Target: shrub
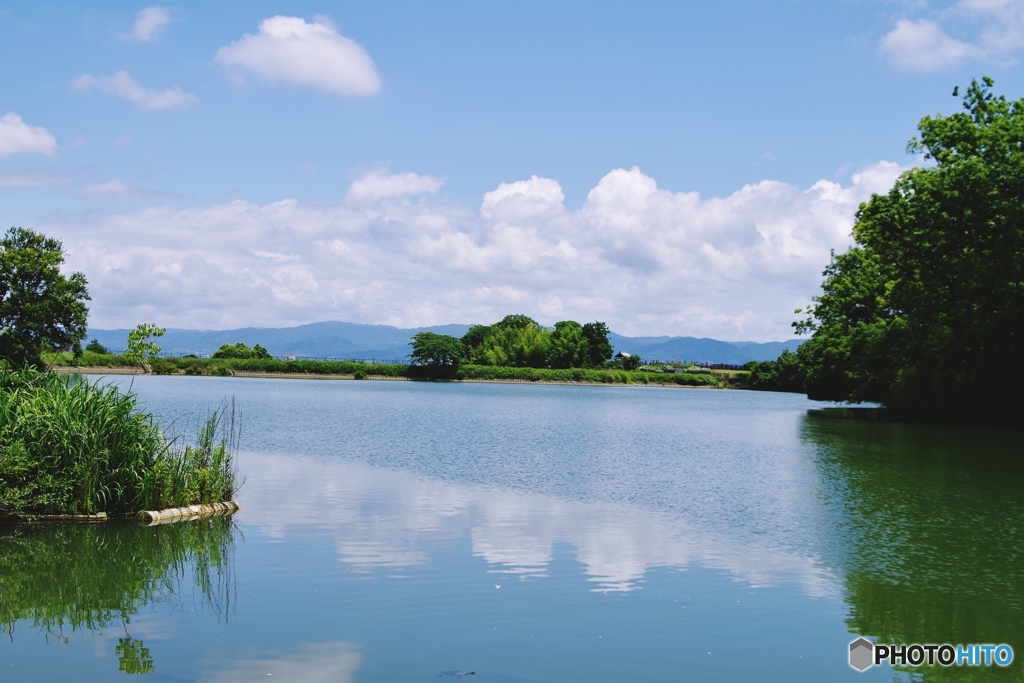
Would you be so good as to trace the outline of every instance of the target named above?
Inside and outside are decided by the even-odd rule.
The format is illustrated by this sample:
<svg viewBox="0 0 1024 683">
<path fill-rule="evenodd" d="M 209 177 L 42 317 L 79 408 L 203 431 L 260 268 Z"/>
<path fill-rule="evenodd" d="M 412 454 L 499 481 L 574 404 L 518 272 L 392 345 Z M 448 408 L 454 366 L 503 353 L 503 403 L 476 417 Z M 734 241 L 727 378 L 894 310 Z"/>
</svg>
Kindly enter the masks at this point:
<svg viewBox="0 0 1024 683">
<path fill-rule="evenodd" d="M 163 375 L 178 374 L 178 365 L 169 359 L 153 359 L 150 363 L 150 369 L 155 374 Z"/>
</svg>

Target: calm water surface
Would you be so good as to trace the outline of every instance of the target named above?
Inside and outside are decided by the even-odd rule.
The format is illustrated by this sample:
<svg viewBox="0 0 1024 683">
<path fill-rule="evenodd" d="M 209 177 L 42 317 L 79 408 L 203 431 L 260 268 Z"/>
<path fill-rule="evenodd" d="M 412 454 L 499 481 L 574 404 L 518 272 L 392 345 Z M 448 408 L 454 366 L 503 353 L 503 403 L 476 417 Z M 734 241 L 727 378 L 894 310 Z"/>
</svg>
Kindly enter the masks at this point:
<svg viewBox="0 0 1024 683">
<path fill-rule="evenodd" d="M 870 423 L 808 416 L 817 405 L 797 395 L 683 389 L 138 377 L 133 388 L 170 429 L 194 428 L 197 418 L 232 396 L 242 413 L 242 510 L 235 518 L 151 528 L 129 523 L 0 529 L 0 681 L 108 681 L 142 673 L 150 681 L 434 681 L 445 671 L 476 671 L 468 680 L 513 683 L 568 681 L 875 681 L 911 678 L 886 666 L 858 674 L 845 663 L 848 643 L 860 634 L 896 642 L 1010 643 L 1019 654 L 1007 669 L 919 671 L 924 680 L 1021 680 L 1024 655 L 1024 442 L 1018 434 Z"/>
</svg>

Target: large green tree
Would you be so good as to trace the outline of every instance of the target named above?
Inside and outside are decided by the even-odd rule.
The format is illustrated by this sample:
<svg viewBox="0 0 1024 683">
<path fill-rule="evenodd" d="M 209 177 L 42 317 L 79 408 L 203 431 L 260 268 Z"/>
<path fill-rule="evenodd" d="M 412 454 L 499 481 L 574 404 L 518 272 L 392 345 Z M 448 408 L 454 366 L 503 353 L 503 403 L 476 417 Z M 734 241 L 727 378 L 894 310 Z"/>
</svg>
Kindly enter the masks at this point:
<svg viewBox="0 0 1024 683">
<path fill-rule="evenodd" d="M 600 367 L 611 358 L 614 351 L 613 347 L 609 340 L 610 330 L 604 322 L 593 322 L 582 325 L 582 333 L 588 342 L 589 364 L 593 367 Z"/>
<path fill-rule="evenodd" d="M 590 365 L 588 340 L 583 336 L 583 326 L 574 321 L 561 321 L 555 323 L 555 328 L 550 338 L 547 355 L 547 367 L 557 369 L 580 368 Z"/>
<path fill-rule="evenodd" d="M 435 370 L 441 369 L 450 370 L 456 369 L 465 355 L 465 347 L 459 339 L 451 336 L 428 332 L 420 332 L 413 337 L 410 343 L 413 349 L 410 359 L 414 365 L 421 366 Z"/>
<path fill-rule="evenodd" d="M 0 241 L 0 356 L 17 367 L 40 366 L 42 350 L 79 350 L 81 341 L 86 337 L 87 311 L 85 303 L 89 298 L 85 276 L 78 271 L 65 276 L 60 269 L 65 260 L 61 242 L 27 229 L 11 227 Z"/>
<path fill-rule="evenodd" d="M 964 112 L 924 117 L 907 151 L 923 154 L 929 164 L 904 173 L 886 195 L 875 195 L 859 209 L 853 231 L 856 247 L 834 258 L 826 270 L 823 290 L 796 329 L 814 334 L 798 351 L 810 398 L 847 401 L 877 401 L 896 411 L 932 417 L 956 416 L 972 420 L 1018 419 L 1024 400 L 1024 124 L 1024 99 L 1012 103 L 992 92 L 993 81 L 986 78 L 969 86 L 963 99 Z"/>
</svg>

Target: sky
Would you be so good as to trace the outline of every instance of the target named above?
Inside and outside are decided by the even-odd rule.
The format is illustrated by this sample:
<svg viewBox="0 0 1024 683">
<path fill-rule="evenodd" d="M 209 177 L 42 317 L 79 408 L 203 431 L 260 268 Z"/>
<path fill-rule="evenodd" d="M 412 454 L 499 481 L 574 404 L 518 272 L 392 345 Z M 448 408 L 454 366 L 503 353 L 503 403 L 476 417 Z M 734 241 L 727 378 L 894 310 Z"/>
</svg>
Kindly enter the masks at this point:
<svg viewBox="0 0 1024 683">
<path fill-rule="evenodd" d="M 559 320 L 604 321 L 620 335 L 690 335 L 757 342 L 792 338 L 794 314 L 818 292 L 831 251 L 846 251 L 857 206 L 923 159 L 905 153 L 920 117 L 959 111 L 952 89 L 988 74 L 1007 98 L 1023 97 L 1020 64 L 1024 51 L 1024 0 L 895 1 L 891 0 L 666 2 L 388 2 L 46 3 L 0 2 L 0 225 L 30 228 L 63 241 L 67 269 L 84 272 L 89 282 L 91 328 L 132 327 L 141 322 L 195 329 L 286 326 L 328 320 L 412 326 L 493 322 L 510 313 L 526 313 L 547 326 Z"/>
</svg>

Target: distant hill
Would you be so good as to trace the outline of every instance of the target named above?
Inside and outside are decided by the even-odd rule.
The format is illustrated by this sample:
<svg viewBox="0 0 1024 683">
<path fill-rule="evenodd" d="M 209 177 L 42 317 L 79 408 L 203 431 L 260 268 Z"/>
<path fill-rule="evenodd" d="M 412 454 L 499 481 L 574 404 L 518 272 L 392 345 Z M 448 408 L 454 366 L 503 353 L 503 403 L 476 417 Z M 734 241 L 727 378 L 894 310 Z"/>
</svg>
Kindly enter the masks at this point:
<svg viewBox="0 0 1024 683">
<path fill-rule="evenodd" d="M 261 344 L 274 356 L 290 354 L 298 357 L 402 360 L 411 352 L 408 342 L 415 333 L 426 331 L 462 337 L 471 325 L 455 324 L 416 328 L 409 328 L 330 321 L 285 328 L 244 328 L 229 330 L 194 330 L 170 328 L 158 342 L 165 353 L 210 355 L 222 345 L 243 342 L 248 345 Z M 615 350 L 638 354 L 645 360 L 672 360 L 734 364 L 741 364 L 751 360 L 767 360 L 776 358 L 784 348 L 796 349 L 801 340 L 762 343 L 750 342 L 725 342 L 712 339 L 688 337 L 627 337 L 612 333 L 610 338 Z M 111 350 L 120 352 L 125 348 L 128 329 L 90 329 L 87 339 L 96 339 Z"/>
<path fill-rule="evenodd" d="M 683 337 L 626 337 L 612 333 L 609 337 L 616 351 L 624 351 L 639 355 L 646 361 L 657 360 L 668 361 L 672 360 L 740 365 L 753 360 L 760 361 L 776 359 L 784 349 L 796 350 L 802 341 L 795 339 L 783 342 L 728 342 L 705 338 Z"/>
<path fill-rule="evenodd" d="M 408 341 L 418 332 L 427 331 L 462 337 L 470 326 L 454 324 L 429 327 L 403 329 L 391 326 L 362 324 L 330 321 L 285 328 L 244 328 L 229 330 L 196 330 L 169 328 L 158 342 L 165 353 L 210 355 L 222 345 L 243 342 L 248 345 L 261 344 L 274 356 L 289 354 L 301 357 L 399 360 L 411 353 Z M 120 351 L 126 347 L 128 329 L 110 330 L 89 330 L 88 339 L 96 339 L 111 350 Z"/>
</svg>

